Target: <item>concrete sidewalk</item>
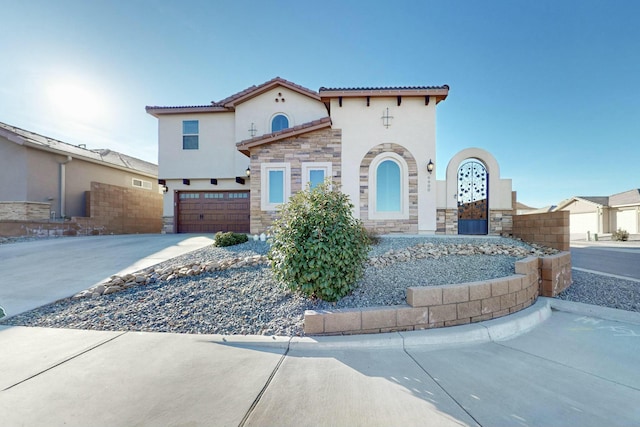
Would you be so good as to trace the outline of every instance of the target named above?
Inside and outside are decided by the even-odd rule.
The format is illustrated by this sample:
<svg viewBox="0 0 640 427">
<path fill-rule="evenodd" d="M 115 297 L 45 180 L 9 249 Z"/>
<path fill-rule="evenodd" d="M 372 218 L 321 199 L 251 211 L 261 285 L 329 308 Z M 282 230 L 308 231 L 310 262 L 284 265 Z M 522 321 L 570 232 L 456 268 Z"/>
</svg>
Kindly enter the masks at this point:
<svg viewBox="0 0 640 427">
<path fill-rule="evenodd" d="M 9 317 L 67 297 L 103 281 L 112 275 L 129 273 L 148 267 L 213 243 L 213 236 L 181 234 L 148 234 L 144 235 L 124 235 L 73 237 L 37 240 L 18 243 L 0 245 L 0 305 Z"/>
<path fill-rule="evenodd" d="M 129 332 L 109 332 L 0 326 L 0 418 L 2 425 L 138 426 L 210 425 L 233 426 L 355 426 L 423 425 L 541 426 L 640 426 L 640 314 L 562 302 L 554 311 L 556 300 L 541 299 L 533 306 L 517 314 L 478 324 L 406 333 L 322 338 L 240 337 Z"/>
</svg>

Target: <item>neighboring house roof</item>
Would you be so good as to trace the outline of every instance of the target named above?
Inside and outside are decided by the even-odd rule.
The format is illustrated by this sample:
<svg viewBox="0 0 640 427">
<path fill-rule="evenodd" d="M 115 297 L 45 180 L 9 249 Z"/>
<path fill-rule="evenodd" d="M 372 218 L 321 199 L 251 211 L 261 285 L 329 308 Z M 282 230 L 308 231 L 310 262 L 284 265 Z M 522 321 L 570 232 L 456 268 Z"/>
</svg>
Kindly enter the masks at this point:
<svg viewBox="0 0 640 427">
<path fill-rule="evenodd" d="M 331 117 L 324 117 L 324 118 L 282 130 L 238 142 L 236 145 L 239 151 L 248 156 L 250 155 L 249 149 L 257 146 L 274 142 L 284 139 L 289 138 L 321 129 L 331 127 Z"/>
<path fill-rule="evenodd" d="M 437 103 L 447 98 L 449 88 L 448 84 L 440 86 L 418 86 L 396 87 L 373 87 L 351 88 L 330 88 L 322 87 L 318 90 L 323 101 L 333 98 L 340 97 L 377 97 L 400 96 L 434 96 Z"/>
<path fill-rule="evenodd" d="M 516 201 L 516 206 L 514 207 L 518 210 L 533 210 L 537 209 L 524 204 L 520 202 Z"/>
<path fill-rule="evenodd" d="M 234 111 L 236 106 L 262 94 L 278 86 L 287 88 L 291 90 L 314 99 L 320 102 L 320 97 L 318 93 L 312 90 L 296 84 L 280 77 L 276 77 L 260 85 L 254 85 L 228 97 L 219 101 L 212 101 L 210 105 L 190 106 L 177 106 L 173 107 L 165 106 L 146 106 L 146 112 L 156 117 L 160 114 L 202 113 L 213 112 L 225 112 Z"/>
<path fill-rule="evenodd" d="M 608 206 L 609 198 L 605 196 L 574 196 L 559 203 L 554 210 L 559 211 L 564 209 L 572 203 L 581 200 L 593 204 L 604 207 Z"/>
<path fill-rule="evenodd" d="M 609 197 L 609 204 L 613 207 L 617 206 L 636 205 L 640 205 L 640 189 L 635 189 L 616 194 Z"/>
<path fill-rule="evenodd" d="M 134 171 L 140 174 L 152 177 L 157 177 L 158 173 L 158 166 L 152 163 L 139 159 L 108 149 L 87 149 L 80 146 L 73 145 L 29 131 L 0 122 L 0 136 L 4 137 L 10 141 L 20 145 L 65 156 L 69 156 L 115 168 Z"/>
</svg>

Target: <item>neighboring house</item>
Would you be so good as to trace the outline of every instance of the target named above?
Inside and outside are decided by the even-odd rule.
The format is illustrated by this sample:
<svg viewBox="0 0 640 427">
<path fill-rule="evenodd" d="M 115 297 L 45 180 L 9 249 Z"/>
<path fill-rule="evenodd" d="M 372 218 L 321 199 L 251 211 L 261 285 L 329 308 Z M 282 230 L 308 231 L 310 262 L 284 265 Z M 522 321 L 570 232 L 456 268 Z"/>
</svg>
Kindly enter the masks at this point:
<svg viewBox="0 0 640 427">
<path fill-rule="evenodd" d="M 84 221 L 84 226 L 92 227 L 92 234 L 126 232 L 161 232 L 161 195 L 157 180 L 157 165 L 106 149 L 92 150 L 70 144 L 0 122 L 0 221 L 35 221 L 68 219 L 74 217 L 90 217 L 101 218 L 99 226 Z"/>
<path fill-rule="evenodd" d="M 381 233 L 510 234 L 513 211 L 511 180 L 501 179 L 497 162 L 488 152 L 477 148 L 464 150 L 453 157 L 446 166 L 446 181 L 437 181 L 434 174 L 436 155 L 436 105 L 448 97 L 449 86 L 362 88 L 321 88 L 316 92 L 280 78 L 276 78 L 208 105 L 178 107 L 146 106 L 147 112 L 159 119 L 159 182 L 168 189 L 164 202 L 165 232 L 201 232 L 232 231 L 258 233 L 267 232 L 279 208 L 295 192 L 331 178 L 352 201 L 355 216 L 361 219 L 366 227 Z"/>
<path fill-rule="evenodd" d="M 589 197 L 585 196 L 576 196 L 563 201 L 557 206 L 556 210 L 570 211 L 570 232 L 574 238 L 586 235 L 587 231 L 591 234 L 608 234 L 622 228 L 632 234 L 640 234 L 640 189 L 635 189 L 608 196 Z"/>
</svg>

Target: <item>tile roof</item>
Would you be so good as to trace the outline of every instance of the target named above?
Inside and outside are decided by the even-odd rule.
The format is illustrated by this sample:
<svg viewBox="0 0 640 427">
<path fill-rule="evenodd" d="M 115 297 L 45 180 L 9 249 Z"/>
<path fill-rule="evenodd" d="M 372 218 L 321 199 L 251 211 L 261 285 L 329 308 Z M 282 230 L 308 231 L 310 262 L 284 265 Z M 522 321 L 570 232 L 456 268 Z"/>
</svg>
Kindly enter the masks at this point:
<svg viewBox="0 0 640 427">
<path fill-rule="evenodd" d="M 435 97 L 437 103 L 445 99 L 448 95 L 449 89 L 448 85 L 440 86 L 414 86 L 392 87 L 366 87 L 344 88 L 332 88 L 320 87 L 319 92 L 322 100 L 326 103 L 332 98 L 341 97 L 351 98 L 360 97 L 390 97 L 394 96 L 421 97 Z"/>
<path fill-rule="evenodd" d="M 254 85 L 217 102 L 212 101 L 212 105 L 232 108 L 238 104 L 261 94 L 271 89 L 276 86 L 283 86 L 315 99 L 320 100 L 319 94 L 312 90 L 296 84 L 280 77 L 276 77 L 260 85 Z"/>
<path fill-rule="evenodd" d="M 208 105 L 178 106 L 146 106 L 146 112 L 157 117 L 158 114 L 198 113 L 209 112 L 216 112 L 233 111 L 237 105 L 268 91 L 277 86 L 282 86 L 302 94 L 313 98 L 319 101 L 320 99 L 319 94 L 312 90 L 296 84 L 280 77 L 276 77 L 260 85 L 254 85 L 232 95 L 219 101 L 213 101 Z"/>
<path fill-rule="evenodd" d="M 288 138 L 331 126 L 331 117 L 324 117 L 324 118 L 305 123 L 294 127 L 281 130 L 280 131 L 254 137 L 237 143 L 236 145 L 239 151 L 243 152 L 245 155 L 249 155 L 249 150 L 250 148 Z"/>
<path fill-rule="evenodd" d="M 441 86 L 413 86 L 391 87 L 366 87 L 344 88 L 331 88 L 321 87 L 319 90 L 320 94 L 324 91 L 392 91 L 415 90 L 424 90 L 437 89 L 450 90 L 449 86 L 445 84 Z"/>
<path fill-rule="evenodd" d="M 152 163 L 136 158 L 108 149 L 88 149 L 78 146 L 70 144 L 10 125 L 0 122 L 0 135 L 17 144 L 29 146 L 33 148 L 56 153 L 63 155 L 68 155 L 89 161 L 106 164 L 108 166 L 129 169 L 145 175 L 158 176 L 158 166 Z"/>
</svg>

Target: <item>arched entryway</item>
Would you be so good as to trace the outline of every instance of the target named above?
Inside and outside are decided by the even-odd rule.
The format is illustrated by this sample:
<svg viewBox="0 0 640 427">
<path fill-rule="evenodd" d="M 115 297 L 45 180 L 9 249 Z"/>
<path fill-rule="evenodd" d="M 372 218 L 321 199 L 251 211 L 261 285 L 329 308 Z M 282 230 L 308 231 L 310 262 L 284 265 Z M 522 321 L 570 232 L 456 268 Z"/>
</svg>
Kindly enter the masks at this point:
<svg viewBox="0 0 640 427">
<path fill-rule="evenodd" d="M 484 235 L 488 234 L 489 201 L 489 178 L 486 166 L 482 162 L 474 158 L 463 161 L 458 169 L 457 180 L 458 189 L 457 194 L 458 226 L 458 234 L 473 235 Z"/>
</svg>

